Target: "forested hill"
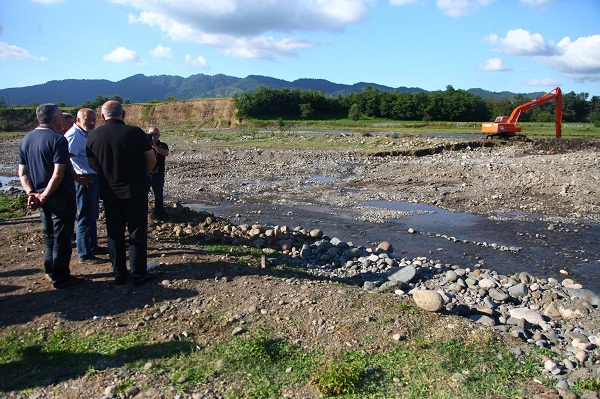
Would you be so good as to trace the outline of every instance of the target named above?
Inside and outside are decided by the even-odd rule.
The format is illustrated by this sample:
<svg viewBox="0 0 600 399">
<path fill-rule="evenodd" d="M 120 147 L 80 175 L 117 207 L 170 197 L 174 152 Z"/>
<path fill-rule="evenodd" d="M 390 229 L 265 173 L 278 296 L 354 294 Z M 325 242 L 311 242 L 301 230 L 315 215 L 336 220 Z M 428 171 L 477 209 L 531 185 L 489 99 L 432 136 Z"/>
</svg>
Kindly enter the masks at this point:
<svg viewBox="0 0 600 399">
<path fill-rule="evenodd" d="M 318 91 L 328 96 L 336 96 L 359 92 L 368 86 L 384 91 L 395 90 L 399 92 L 428 92 L 420 88 L 410 87 L 390 87 L 374 83 L 359 82 L 352 85 L 334 83 L 323 79 L 299 79 L 292 82 L 265 76 L 253 75 L 241 78 L 221 74 L 213 75 L 197 74 L 186 78 L 168 75 L 148 76 L 138 74 L 116 82 L 105 80 L 80 80 L 72 79 L 53 81 L 38 85 L 15 88 L 0 89 L 0 104 L 12 106 L 51 102 L 77 106 L 87 101 L 93 102 L 98 96 L 110 98 L 116 95 L 133 103 L 154 100 L 163 101 L 170 97 L 180 100 L 199 98 L 229 98 L 234 94 L 256 89 L 257 85 L 276 89 L 283 88 Z M 480 89 L 467 90 L 483 98 L 513 98 L 516 94 L 508 92 L 496 93 Z M 525 97 L 536 98 L 544 93 L 522 93 Z"/>
</svg>

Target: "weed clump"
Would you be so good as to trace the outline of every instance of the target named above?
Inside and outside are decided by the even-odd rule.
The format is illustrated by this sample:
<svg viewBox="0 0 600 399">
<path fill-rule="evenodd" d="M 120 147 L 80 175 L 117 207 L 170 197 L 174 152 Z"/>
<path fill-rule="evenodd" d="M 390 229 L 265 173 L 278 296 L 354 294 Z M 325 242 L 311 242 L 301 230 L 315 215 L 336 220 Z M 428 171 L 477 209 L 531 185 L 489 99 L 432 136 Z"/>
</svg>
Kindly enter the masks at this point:
<svg viewBox="0 0 600 399">
<path fill-rule="evenodd" d="M 343 362 L 328 361 L 317 370 L 311 378 L 311 382 L 323 396 L 335 396 L 355 393 L 358 387 L 362 373 L 359 367 L 355 364 Z"/>
</svg>

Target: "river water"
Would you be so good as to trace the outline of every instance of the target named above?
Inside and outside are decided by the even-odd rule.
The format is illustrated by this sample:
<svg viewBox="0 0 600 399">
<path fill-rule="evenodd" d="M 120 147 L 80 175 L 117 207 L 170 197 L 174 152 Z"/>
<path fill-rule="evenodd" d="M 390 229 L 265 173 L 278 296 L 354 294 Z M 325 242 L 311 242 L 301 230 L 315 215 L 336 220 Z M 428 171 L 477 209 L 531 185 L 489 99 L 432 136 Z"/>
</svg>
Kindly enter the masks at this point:
<svg viewBox="0 0 600 399">
<path fill-rule="evenodd" d="M 594 292 L 600 293 L 600 223 L 583 222 L 576 225 L 544 220 L 534 215 L 496 214 L 489 218 L 467 213 L 451 212 L 432 206 L 424 204 L 373 201 L 359 204 L 354 208 L 340 210 L 325 206 L 287 206 L 268 204 L 221 204 L 217 206 L 189 202 L 185 205 L 193 209 L 206 209 L 237 224 L 250 223 L 296 226 L 301 226 L 309 230 L 319 228 L 327 235 L 353 244 L 373 247 L 382 241 L 389 241 L 397 252 L 408 258 L 424 256 L 469 268 L 479 264 L 503 274 L 510 274 L 525 271 L 542 278 L 554 277 L 561 281 L 568 276 Z M 382 212 L 393 211 L 396 216 L 367 221 L 360 216 L 366 209 Z M 1 176 L 0 182 L 4 189 L 19 178 Z M 332 178 L 315 176 L 315 180 L 327 182 Z"/>
<path fill-rule="evenodd" d="M 600 224 L 593 223 L 568 224 L 543 220 L 534 215 L 510 215 L 498 213 L 489 218 L 467 213 L 450 212 L 425 204 L 408 204 L 393 202 L 368 202 L 357 205 L 357 209 L 338 210 L 325 206 L 286 206 L 267 204 L 243 204 L 211 206 L 200 204 L 184 204 L 193 209 L 205 209 L 236 224 L 249 223 L 296 226 L 301 226 L 309 230 L 319 228 L 327 235 L 353 244 L 375 247 L 380 241 L 390 241 L 395 251 L 407 258 L 424 257 L 466 267 L 478 265 L 495 270 L 504 275 L 526 271 L 540 278 L 554 277 L 561 281 L 568 276 L 588 289 L 600 294 Z M 359 210 L 368 208 L 381 211 L 396 211 L 403 216 L 382 219 L 380 222 L 361 219 Z"/>
</svg>

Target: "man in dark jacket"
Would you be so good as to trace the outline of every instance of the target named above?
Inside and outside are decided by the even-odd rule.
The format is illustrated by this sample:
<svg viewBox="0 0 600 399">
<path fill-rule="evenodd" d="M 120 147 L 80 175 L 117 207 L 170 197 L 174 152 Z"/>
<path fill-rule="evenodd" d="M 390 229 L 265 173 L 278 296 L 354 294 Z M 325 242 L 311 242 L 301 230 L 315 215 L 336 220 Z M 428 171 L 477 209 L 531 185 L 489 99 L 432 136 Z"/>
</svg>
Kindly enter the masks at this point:
<svg viewBox="0 0 600 399">
<path fill-rule="evenodd" d="M 105 123 L 88 134 L 86 151 L 90 167 L 97 172 L 100 180 L 100 193 L 104 201 L 108 241 L 108 249 L 115 277 L 115 284 L 122 285 L 127 279 L 125 228 L 129 233 L 129 250 L 130 270 L 133 277 L 134 286 L 138 286 L 154 278 L 155 274 L 147 271 L 147 217 L 148 209 L 146 177 L 156 164 L 156 158 L 145 132 L 137 126 L 126 125 L 124 121 L 125 112 L 121 104 L 116 101 L 107 101 L 102 107 L 101 116 Z"/>
<path fill-rule="evenodd" d="M 63 114 L 55 104 L 42 104 L 35 109 L 39 126 L 25 136 L 20 145 L 19 151 L 18 170 L 21 183 L 28 196 L 27 207 L 32 210 L 39 209 L 43 226 L 45 247 L 44 252 L 44 269 L 55 288 L 62 289 L 85 281 L 84 276 L 71 276 L 69 266 L 72 251 L 71 242 L 73 234 L 76 209 L 74 181 L 69 156 L 67 139 L 60 133 L 63 127 Z"/>
</svg>

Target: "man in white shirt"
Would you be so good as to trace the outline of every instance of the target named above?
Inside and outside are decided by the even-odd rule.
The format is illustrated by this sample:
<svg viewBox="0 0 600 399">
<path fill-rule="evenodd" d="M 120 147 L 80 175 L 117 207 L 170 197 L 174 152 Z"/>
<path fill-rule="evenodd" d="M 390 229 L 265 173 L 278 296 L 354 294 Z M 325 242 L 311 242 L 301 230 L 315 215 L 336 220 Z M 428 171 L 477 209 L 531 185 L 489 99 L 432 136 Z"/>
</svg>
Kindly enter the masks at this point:
<svg viewBox="0 0 600 399">
<path fill-rule="evenodd" d="M 86 144 L 88 132 L 94 129 L 96 122 L 96 116 L 94 110 L 87 108 L 83 108 L 78 111 L 75 124 L 64 134 L 68 142 L 70 158 L 75 174 L 76 202 L 77 206 L 76 233 L 76 245 L 79 263 L 97 264 L 106 262 L 106 260 L 96 257 L 95 253 L 102 252 L 97 243 L 97 221 L 99 214 L 99 189 L 100 185 L 95 171 L 90 168 L 86 154 Z"/>
</svg>

